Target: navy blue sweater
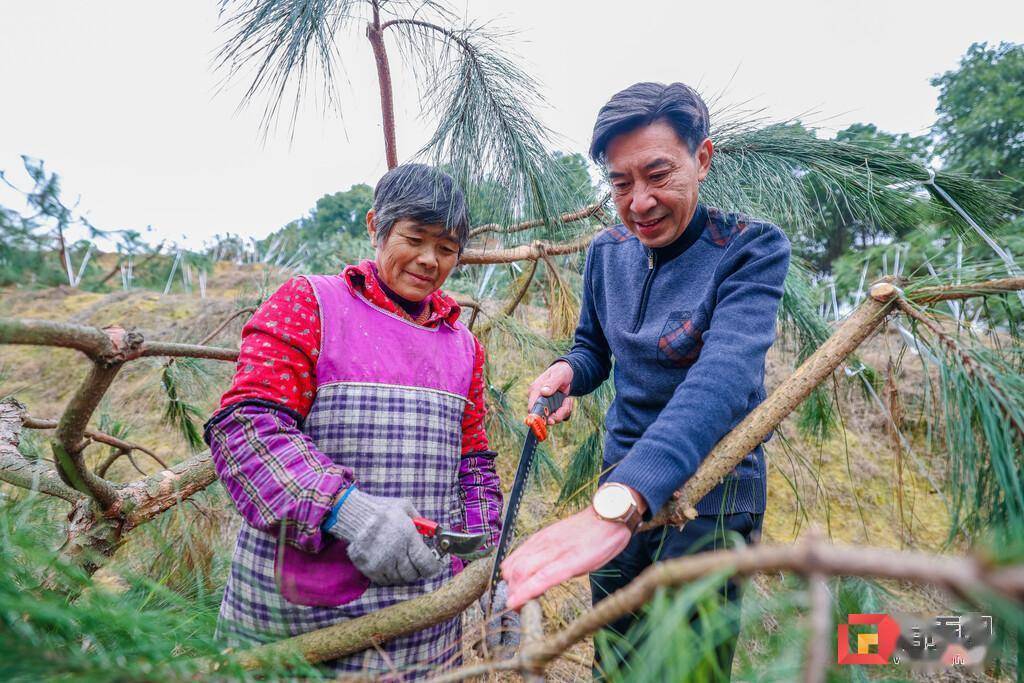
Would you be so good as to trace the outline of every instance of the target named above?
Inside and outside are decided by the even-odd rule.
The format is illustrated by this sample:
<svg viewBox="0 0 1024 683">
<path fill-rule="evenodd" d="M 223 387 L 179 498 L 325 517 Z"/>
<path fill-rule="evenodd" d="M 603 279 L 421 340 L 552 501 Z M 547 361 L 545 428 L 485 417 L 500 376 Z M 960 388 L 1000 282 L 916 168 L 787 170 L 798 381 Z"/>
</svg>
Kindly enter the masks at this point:
<svg viewBox="0 0 1024 683">
<path fill-rule="evenodd" d="M 700 205 L 682 235 L 669 246 L 649 250 L 621 224 L 595 238 L 587 254 L 581 315 L 572 350 L 562 358 L 573 368 L 572 395 L 589 394 L 610 376 L 613 358 L 615 396 L 605 419 L 604 480 L 622 482 L 644 495 L 652 515 L 691 477 L 713 446 L 764 399 L 764 358 L 775 336 L 777 310 L 789 262 L 790 246 L 786 235 L 774 225 Z M 764 512 L 767 480 L 763 452 L 760 446 L 696 506 L 699 513 Z"/>
</svg>

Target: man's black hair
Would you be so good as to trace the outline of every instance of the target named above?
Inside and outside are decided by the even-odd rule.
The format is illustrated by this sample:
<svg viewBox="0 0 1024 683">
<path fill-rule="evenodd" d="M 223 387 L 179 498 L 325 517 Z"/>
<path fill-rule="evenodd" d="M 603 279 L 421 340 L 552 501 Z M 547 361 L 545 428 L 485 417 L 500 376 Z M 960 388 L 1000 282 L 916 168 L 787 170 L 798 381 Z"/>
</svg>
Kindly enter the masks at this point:
<svg viewBox="0 0 1024 683">
<path fill-rule="evenodd" d="M 709 113 L 706 104 L 696 91 L 683 83 L 666 84 L 642 81 L 615 94 L 600 110 L 595 123 L 589 155 L 598 164 L 605 164 L 608 145 L 614 137 L 660 120 L 665 120 L 688 147 L 691 153 L 695 153 L 698 146 L 709 134 Z"/>
</svg>

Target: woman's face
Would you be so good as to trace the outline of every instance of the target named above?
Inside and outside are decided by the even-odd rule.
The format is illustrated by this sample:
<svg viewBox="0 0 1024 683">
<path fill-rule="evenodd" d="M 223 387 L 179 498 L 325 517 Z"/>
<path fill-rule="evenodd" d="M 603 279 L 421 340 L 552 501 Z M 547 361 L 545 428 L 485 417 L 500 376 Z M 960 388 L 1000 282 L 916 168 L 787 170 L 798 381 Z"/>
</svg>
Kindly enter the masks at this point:
<svg viewBox="0 0 1024 683">
<path fill-rule="evenodd" d="M 376 250 L 376 263 L 379 276 L 388 287 L 401 297 L 413 301 L 421 301 L 440 288 L 459 260 L 459 244 L 448 235 L 444 226 L 440 224 L 423 224 L 413 219 L 401 218 L 394 223 L 386 239 L 381 243 L 377 238 L 374 210 L 370 210 L 367 215 L 367 226 L 371 241 Z"/>
</svg>

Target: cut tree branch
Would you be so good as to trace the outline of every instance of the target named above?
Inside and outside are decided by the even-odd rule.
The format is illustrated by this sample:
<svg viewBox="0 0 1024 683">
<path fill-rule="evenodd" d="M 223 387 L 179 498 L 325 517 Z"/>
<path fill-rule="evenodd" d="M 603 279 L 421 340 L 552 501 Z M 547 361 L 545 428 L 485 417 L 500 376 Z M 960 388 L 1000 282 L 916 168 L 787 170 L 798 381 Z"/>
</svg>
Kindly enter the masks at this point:
<svg viewBox="0 0 1024 683">
<path fill-rule="evenodd" d="M 497 317 L 507 317 L 512 315 L 525 296 L 534 278 L 538 267 L 539 259 L 532 261 L 528 272 L 521 276 L 520 280 L 520 284 L 517 290 L 509 299 Z M 492 328 L 494 319 L 482 323 L 476 335 L 482 337 Z"/>
</svg>

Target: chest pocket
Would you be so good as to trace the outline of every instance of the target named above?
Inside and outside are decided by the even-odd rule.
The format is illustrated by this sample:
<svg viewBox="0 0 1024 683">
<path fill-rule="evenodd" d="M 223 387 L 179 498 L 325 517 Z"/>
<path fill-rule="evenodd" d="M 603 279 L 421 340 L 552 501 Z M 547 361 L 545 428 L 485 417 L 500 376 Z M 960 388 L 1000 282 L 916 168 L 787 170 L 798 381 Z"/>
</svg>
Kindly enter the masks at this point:
<svg viewBox="0 0 1024 683">
<path fill-rule="evenodd" d="M 702 306 L 695 310 L 673 311 L 667 317 L 657 343 L 657 357 L 660 365 L 667 368 L 688 367 L 698 360 L 702 347 L 702 336 L 707 327 L 708 319 L 706 309 Z"/>
</svg>

